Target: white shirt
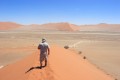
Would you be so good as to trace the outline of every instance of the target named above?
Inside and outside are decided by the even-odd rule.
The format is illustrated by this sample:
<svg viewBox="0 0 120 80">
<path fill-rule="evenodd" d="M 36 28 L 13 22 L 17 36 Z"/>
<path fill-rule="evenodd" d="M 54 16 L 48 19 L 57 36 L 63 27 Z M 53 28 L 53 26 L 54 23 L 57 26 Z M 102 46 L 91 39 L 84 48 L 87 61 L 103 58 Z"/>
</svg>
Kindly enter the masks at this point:
<svg viewBox="0 0 120 80">
<path fill-rule="evenodd" d="M 46 50 L 50 47 L 49 46 L 47 42 L 42 42 L 44 43 L 40 43 L 38 47 L 40 49 L 41 53 L 44 53 L 48 51 Z"/>
</svg>

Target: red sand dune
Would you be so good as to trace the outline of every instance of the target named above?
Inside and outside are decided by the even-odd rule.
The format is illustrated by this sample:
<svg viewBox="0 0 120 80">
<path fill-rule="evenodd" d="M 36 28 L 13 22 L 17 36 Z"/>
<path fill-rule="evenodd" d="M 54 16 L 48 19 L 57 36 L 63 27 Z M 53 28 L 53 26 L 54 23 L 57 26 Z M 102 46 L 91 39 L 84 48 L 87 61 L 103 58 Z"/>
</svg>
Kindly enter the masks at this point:
<svg viewBox="0 0 120 80">
<path fill-rule="evenodd" d="M 76 25 L 71 24 L 67 23 L 49 23 L 47 24 L 41 24 L 43 25 L 35 24 L 29 25 L 21 27 L 21 30 L 50 30 L 57 31 L 55 30 L 60 31 L 78 31 L 80 27 L 79 27 Z"/>
<path fill-rule="evenodd" d="M 18 30 L 46 30 L 50 31 L 51 30 L 56 31 L 54 30 L 61 31 L 107 31 L 120 32 L 120 24 L 107 24 L 103 23 L 95 25 L 78 25 L 80 26 L 68 23 L 55 23 L 41 24 L 43 25 L 38 24 L 24 25 L 19 24 L 11 22 L 0 22 L 0 30 L 9 30 L 13 29 Z"/>
<path fill-rule="evenodd" d="M 11 64 L 1 69 L 0 70 L 0 80 L 114 80 L 110 75 L 106 75 L 105 73 L 98 69 L 87 61 L 87 60 L 82 58 L 79 54 L 75 54 L 74 52 L 69 50 L 64 50 L 66 49 L 56 46 L 51 46 L 51 54 L 49 56 L 49 62 L 48 66 L 41 69 L 36 68 L 35 67 L 39 66 L 39 50 L 33 54 L 29 56 L 24 59 L 13 64 Z M 35 68 L 31 68 L 32 67 L 33 67 Z"/>
<path fill-rule="evenodd" d="M 50 24 L 45 24 L 41 25 L 41 28 L 50 30 L 54 30 L 67 31 L 75 31 L 79 30 L 79 27 L 76 25 L 71 24 L 67 23 L 48 23 Z"/>
<path fill-rule="evenodd" d="M 21 26 L 23 25 L 21 25 L 16 23 L 10 22 L 0 22 L 0 30 L 9 30 L 19 28 Z"/>
</svg>

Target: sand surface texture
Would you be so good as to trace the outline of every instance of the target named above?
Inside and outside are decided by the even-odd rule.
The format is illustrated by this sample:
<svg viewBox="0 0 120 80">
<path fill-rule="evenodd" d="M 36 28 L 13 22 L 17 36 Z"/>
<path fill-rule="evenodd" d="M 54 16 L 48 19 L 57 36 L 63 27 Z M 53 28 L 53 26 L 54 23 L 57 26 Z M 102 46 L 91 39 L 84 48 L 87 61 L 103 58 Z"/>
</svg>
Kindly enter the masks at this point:
<svg viewBox="0 0 120 80">
<path fill-rule="evenodd" d="M 55 45 L 52 45 L 51 48 L 51 55 L 50 53 L 48 60 L 49 58 L 48 66 L 40 69 L 38 66 L 39 66 L 39 50 L 36 49 L 36 52 L 30 55 L 23 59 L 12 64 L 10 64 L 6 66 L 1 69 L 0 70 L 0 80 L 113 80 L 113 78 L 109 75 L 105 74 L 105 73 L 98 69 L 87 61 L 87 59 L 83 59 L 83 57 L 81 56 L 77 56 L 80 54 L 75 54 L 75 52 L 69 50 L 65 50 L 65 49 Z"/>
</svg>

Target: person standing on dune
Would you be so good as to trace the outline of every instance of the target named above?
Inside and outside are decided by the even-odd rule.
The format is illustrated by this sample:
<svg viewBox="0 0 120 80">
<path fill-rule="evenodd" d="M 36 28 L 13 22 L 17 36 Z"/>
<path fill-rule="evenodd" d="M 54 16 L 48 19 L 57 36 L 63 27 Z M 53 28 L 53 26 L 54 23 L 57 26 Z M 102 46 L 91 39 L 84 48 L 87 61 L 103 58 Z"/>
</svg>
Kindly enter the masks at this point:
<svg viewBox="0 0 120 80">
<path fill-rule="evenodd" d="M 50 56 L 50 49 L 48 43 L 47 44 L 46 39 L 43 38 L 41 43 L 38 45 L 38 49 L 40 50 L 40 67 L 44 66 L 42 64 L 44 60 L 45 62 L 45 66 L 47 66 L 47 60 L 48 62 L 47 58 L 49 54 Z"/>
</svg>

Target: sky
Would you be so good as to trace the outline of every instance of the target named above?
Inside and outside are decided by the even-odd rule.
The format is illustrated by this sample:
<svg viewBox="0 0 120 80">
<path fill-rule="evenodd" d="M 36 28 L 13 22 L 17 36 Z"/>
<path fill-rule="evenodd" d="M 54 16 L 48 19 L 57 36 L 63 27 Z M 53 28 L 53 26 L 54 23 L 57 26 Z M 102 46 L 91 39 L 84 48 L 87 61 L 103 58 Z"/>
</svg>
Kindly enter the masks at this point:
<svg viewBox="0 0 120 80">
<path fill-rule="evenodd" d="M 38 24 L 51 23 L 64 22 L 68 22 L 74 24 L 80 25 L 93 24 L 105 23 L 114 24 L 120 24 L 120 0 L 0 0 L 0 22 L 15 22 L 21 24 Z"/>
</svg>

